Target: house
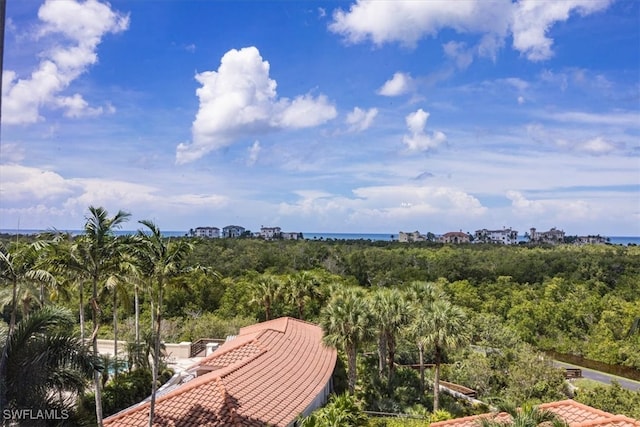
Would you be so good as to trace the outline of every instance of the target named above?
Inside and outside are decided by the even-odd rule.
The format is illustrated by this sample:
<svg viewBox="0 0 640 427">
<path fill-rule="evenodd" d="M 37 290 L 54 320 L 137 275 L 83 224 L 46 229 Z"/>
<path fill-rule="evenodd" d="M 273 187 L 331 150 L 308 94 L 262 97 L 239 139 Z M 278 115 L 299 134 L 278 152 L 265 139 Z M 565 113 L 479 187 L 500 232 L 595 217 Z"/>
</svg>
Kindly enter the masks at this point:
<svg viewBox="0 0 640 427">
<path fill-rule="evenodd" d="M 282 232 L 280 237 L 284 240 L 297 240 L 302 239 L 304 238 L 302 232 Z"/>
<path fill-rule="evenodd" d="M 448 232 L 439 237 L 439 241 L 442 243 L 454 244 L 469 243 L 470 241 L 470 237 L 468 234 L 461 231 L 456 232 Z"/>
<path fill-rule="evenodd" d="M 518 231 L 514 230 L 510 228 L 504 228 L 501 230 L 492 230 L 484 229 L 475 231 L 474 238 L 474 242 L 483 243 L 492 243 L 509 245 L 518 243 Z"/>
<path fill-rule="evenodd" d="M 533 243 L 545 243 L 554 244 L 563 243 L 565 236 L 565 232 L 561 230 L 558 230 L 554 227 L 548 231 L 542 232 L 538 232 L 535 227 L 530 229 L 529 237 L 529 241 Z"/>
<path fill-rule="evenodd" d="M 591 407 L 573 400 L 565 400 L 538 405 L 539 409 L 551 411 L 566 422 L 571 427 L 640 427 L 640 421 L 621 415 L 616 415 L 597 409 Z M 479 420 L 485 418 L 501 422 L 510 422 L 511 416 L 503 412 L 501 413 L 495 413 L 471 416 L 444 421 L 431 423 L 431 427 L 477 427 L 480 425 Z"/>
<path fill-rule="evenodd" d="M 267 240 L 279 239 L 281 236 L 281 228 L 279 227 L 267 227 L 261 226 L 259 236 Z"/>
<path fill-rule="evenodd" d="M 598 235 L 596 236 L 590 235 L 588 236 L 579 236 L 576 238 L 574 243 L 579 245 L 590 244 L 606 244 L 609 240 L 605 237 Z"/>
<path fill-rule="evenodd" d="M 410 232 L 406 232 L 400 231 L 398 235 L 398 241 L 401 242 L 412 242 L 427 241 L 427 239 L 425 235 L 421 235 L 419 231 Z"/>
<path fill-rule="evenodd" d="M 220 229 L 216 227 L 196 227 L 193 234 L 197 237 L 212 238 L 219 238 L 220 236 Z"/>
<path fill-rule="evenodd" d="M 294 426 L 299 415 L 306 416 L 325 403 L 332 388 L 332 375 L 336 364 L 337 354 L 335 349 L 325 346 L 322 341 L 323 333 L 319 326 L 295 318 L 285 317 L 241 328 L 239 334 L 223 344 L 216 350 L 184 373 L 184 381 L 156 398 L 155 420 L 158 425 L 175 426 Z M 104 419 L 104 426 L 147 426 L 150 402 L 144 402 Z"/>
<path fill-rule="evenodd" d="M 223 237 L 228 238 L 235 238 L 240 237 L 245 234 L 245 228 L 244 228 L 240 226 L 232 225 L 228 225 L 223 228 Z"/>
</svg>

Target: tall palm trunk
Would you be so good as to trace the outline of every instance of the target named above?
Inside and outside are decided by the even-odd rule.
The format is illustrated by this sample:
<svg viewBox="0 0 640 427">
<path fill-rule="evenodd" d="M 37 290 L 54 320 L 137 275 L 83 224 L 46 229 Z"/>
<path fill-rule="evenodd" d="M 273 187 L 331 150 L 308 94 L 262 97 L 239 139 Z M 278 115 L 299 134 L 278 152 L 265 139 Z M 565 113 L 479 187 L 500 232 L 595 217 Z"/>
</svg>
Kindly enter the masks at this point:
<svg viewBox="0 0 640 427">
<path fill-rule="evenodd" d="M 434 391 L 433 410 L 435 413 L 439 408 L 439 392 L 440 374 L 441 354 L 441 350 L 439 346 L 436 346 L 434 350 L 435 350 L 434 359 L 435 364 L 434 387 Z"/>
<path fill-rule="evenodd" d="M 395 357 L 396 345 L 395 340 L 392 334 L 389 334 L 386 339 L 388 347 L 387 358 L 388 356 L 388 383 L 390 387 L 394 376 L 395 370 Z"/>
<path fill-rule="evenodd" d="M 425 377 L 424 354 L 424 344 L 419 342 L 418 347 L 419 351 L 420 385 L 420 399 L 422 400 L 424 396 L 425 388 Z"/>
<path fill-rule="evenodd" d="M 80 332 L 80 336 L 83 343 L 84 345 L 85 335 L 85 329 L 84 306 L 84 290 L 83 292 L 84 285 L 81 281 L 80 283 L 79 288 L 79 310 Z"/>
<path fill-rule="evenodd" d="M 347 346 L 346 352 L 347 350 L 348 374 L 348 384 L 349 392 L 352 396 L 355 392 L 355 388 L 357 379 L 357 371 L 356 373 L 357 365 L 357 349 L 355 345 Z"/>
<path fill-rule="evenodd" d="M 382 379 L 385 369 L 385 364 L 387 356 L 387 348 L 386 335 L 382 332 L 380 332 L 378 338 L 378 357 L 379 355 L 378 366 L 379 375 Z"/>
<path fill-rule="evenodd" d="M 97 339 L 100 325 L 99 322 L 99 314 L 97 286 L 98 278 L 94 276 L 92 285 L 92 318 L 94 329 L 92 335 L 92 346 L 95 357 L 99 355 Z M 95 401 L 96 407 L 96 418 L 98 427 L 103 427 L 102 395 L 102 383 L 101 379 L 102 375 L 97 369 L 94 373 Z"/>
<path fill-rule="evenodd" d="M 17 280 L 15 277 L 12 282 L 12 305 L 10 318 L 9 331 L 9 336 L 11 336 L 14 331 L 16 323 L 17 301 Z"/>
<path fill-rule="evenodd" d="M 158 370 L 160 350 L 161 315 L 161 308 L 163 295 L 162 288 L 163 284 L 161 280 L 159 284 L 157 304 L 155 308 L 155 328 L 153 322 L 151 326 L 155 329 L 153 334 L 154 348 L 152 374 L 152 389 L 150 405 L 149 421 L 148 426 L 153 427 L 155 406 L 157 389 L 158 374 Z M 154 311 L 152 306 L 152 308 L 152 314 Z"/>
<path fill-rule="evenodd" d="M 118 355 L 118 333 L 117 310 L 117 290 L 114 286 L 113 295 L 113 318 L 114 340 L 114 355 L 113 359 L 114 367 L 114 379 L 117 379 L 118 375 L 118 363 L 117 359 Z"/>
<path fill-rule="evenodd" d="M 139 320 L 140 314 L 139 301 L 138 288 L 137 284 L 134 288 L 134 299 L 135 321 L 135 338 L 136 348 L 139 348 L 140 342 L 140 318 Z"/>
</svg>

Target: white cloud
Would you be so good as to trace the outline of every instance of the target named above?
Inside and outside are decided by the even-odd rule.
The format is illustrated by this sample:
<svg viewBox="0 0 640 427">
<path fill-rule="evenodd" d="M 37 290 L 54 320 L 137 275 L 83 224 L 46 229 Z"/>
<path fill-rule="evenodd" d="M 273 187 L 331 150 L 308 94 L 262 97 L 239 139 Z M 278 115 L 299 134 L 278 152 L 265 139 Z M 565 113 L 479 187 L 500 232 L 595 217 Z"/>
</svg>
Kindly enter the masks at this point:
<svg viewBox="0 0 640 427">
<path fill-rule="evenodd" d="M 68 197 L 75 193 L 78 189 L 74 183 L 67 180 L 55 172 L 13 164 L 2 164 L 2 180 L 1 197 L 5 206 L 9 206 L 15 203 L 21 203 L 27 201 L 31 203 L 40 203 L 63 197 Z"/>
<path fill-rule="evenodd" d="M 605 9 L 614 0 L 568 0 L 558 1 L 536 0 L 520 0 L 516 2 L 509 0 L 437 0 L 423 1 L 401 0 L 392 1 L 358 0 L 346 11 L 338 8 L 333 15 L 333 21 L 329 26 L 330 31 L 343 36 L 349 43 L 358 43 L 369 40 L 378 46 L 393 41 L 412 48 L 424 36 L 434 36 L 444 29 L 452 29 L 459 33 L 479 34 L 481 38 L 477 46 L 472 49 L 482 56 L 495 59 L 498 50 L 504 45 L 504 41 L 511 31 L 513 38 L 513 47 L 532 61 L 548 59 L 553 55 L 551 48 L 553 41 L 546 35 L 555 23 L 567 20 L 574 10 L 583 16 Z M 471 51 L 467 51 L 466 57 L 461 59 L 463 64 L 470 59 Z"/>
<path fill-rule="evenodd" d="M 255 164 L 258 159 L 261 148 L 259 141 L 256 140 L 250 148 L 248 149 L 249 153 L 249 157 L 247 161 L 247 165 L 251 166 Z"/>
<path fill-rule="evenodd" d="M 418 40 L 427 35 L 436 35 L 441 29 L 450 28 L 462 33 L 489 33 L 504 34 L 508 27 L 508 19 L 512 6 L 509 0 L 484 1 L 458 0 L 454 2 L 446 0 L 418 1 L 403 0 L 389 1 L 359 0 L 346 12 L 338 8 L 334 13 L 333 22 L 329 25 L 330 30 L 345 37 L 350 43 L 358 43 L 369 39 L 377 45 L 389 42 L 399 42 L 404 45 L 413 46 Z"/>
<path fill-rule="evenodd" d="M 192 142 L 178 144 L 175 161 L 180 164 L 194 161 L 212 151 L 233 144 L 237 139 L 273 130 L 302 128 L 316 126 L 334 118 L 337 114 L 336 109 L 323 94 L 315 97 L 309 94 L 302 95 L 293 99 L 283 98 L 278 99 L 276 91 L 277 83 L 269 77 L 270 64 L 263 60 L 256 46 L 238 50 L 232 49 L 225 54 L 217 71 L 208 71 L 197 74 L 196 79 L 202 86 L 195 91 L 200 101 L 200 106 L 192 126 Z"/>
<path fill-rule="evenodd" d="M 473 54 L 472 50 L 468 49 L 465 43 L 451 41 L 444 44 L 443 49 L 446 56 L 454 61 L 458 69 L 464 69 L 468 67 L 473 61 Z"/>
<path fill-rule="evenodd" d="M 578 145 L 577 148 L 578 150 L 586 152 L 593 155 L 605 155 L 610 153 L 614 151 L 618 148 L 615 144 L 608 141 L 601 137 L 596 137 Z"/>
<path fill-rule="evenodd" d="M 293 203 L 280 203 L 279 215 L 295 218 L 309 217 L 320 223 L 331 220 L 334 225 L 336 216 L 344 219 L 344 226 L 353 229 L 380 229 L 387 231 L 396 227 L 413 227 L 427 223 L 431 224 L 435 221 L 441 221 L 444 216 L 449 220 L 465 222 L 470 219 L 481 217 L 487 212 L 487 208 L 483 206 L 478 199 L 457 188 L 437 186 L 389 185 L 354 188 L 352 197 L 341 196 L 314 191 L 298 191 L 300 199 Z"/>
<path fill-rule="evenodd" d="M 170 194 L 166 188 L 122 180 L 89 178 L 69 178 L 48 169 L 10 164 L 2 164 L 0 195 L 2 202 L 0 209 L 0 228 L 14 228 L 18 225 L 5 222 L 19 217 L 26 228 L 40 227 L 77 228 L 81 225 L 83 216 L 88 206 L 103 206 L 112 212 L 123 209 L 144 217 L 170 212 L 177 216 L 187 216 L 197 212 L 204 214 L 212 210 L 226 206 L 228 200 L 226 196 L 217 194 L 177 193 Z"/>
<path fill-rule="evenodd" d="M 520 0 L 516 5 L 512 23 L 513 41 L 513 46 L 530 60 L 535 61 L 546 60 L 553 56 L 552 45 L 554 40 L 546 36 L 549 29 L 557 22 L 562 22 L 567 20 L 572 12 L 576 11 L 581 15 L 587 15 L 607 8 L 613 0 L 574 0 L 552 1 L 530 0 Z"/>
<path fill-rule="evenodd" d="M 512 212 L 517 216 L 521 218 L 538 219 L 543 218 L 548 222 L 556 222 L 567 224 L 569 220 L 574 222 L 597 218 L 601 214 L 595 206 L 583 200 L 563 198 L 561 199 L 550 199 L 528 200 L 521 192 L 515 191 L 507 191 L 506 196 L 511 202 Z"/>
<path fill-rule="evenodd" d="M 8 124 L 27 124 L 42 120 L 40 109 L 44 107 L 66 109 L 66 115 L 72 117 L 101 114 L 102 108 L 91 108 L 80 94 L 65 96 L 60 94 L 76 79 L 97 61 L 97 47 L 105 34 L 122 32 L 128 28 L 129 17 L 112 10 L 109 5 L 93 0 L 88 0 L 81 3 L 74 0 L 64 1 L 48 0 L 39 8 L 38 15 L 41 22 L 37 36 L 49 38 L 54 41 L 54 46 L 49 50 L 40 54 L 42 58 L 37 68 L 26 78 L 20 78 L 15 72 L 8 70 L 4 72 L 2 92 L 3 100 L 3 123 Z"/>
<path fill-rule="evenodd" d="M 3 167 L 1 163 L 18 163 L 22 161 L 26 157 L 24 147 L 20 144 L 9 142 L 3 142 L 0 152 L 0 167 Z"/>
<path fill-rule="evenodd" d="M 373 122 L 379 111 L 375 107 L 368 110 L 363 110 L 356 106 L 353 111 L 349 112 L 346 119 L 346 122 L 349 126 L 349 131 L 354 132 L 360 132 L 365 130 L 369 128 Z"/>
<path fill-rule="evenodd" d="M 410 151 L 426 151 L 435 148 L 446 141 L 447 137 L 443 132 L 437 131 L 429 135 L 425 130 L 427 121 L 430 114 L 420 109 L 406 116 L 405 120 L 410 134 L 403 137 L 403 141 L 407 146 Z"/>
<path fill-rule="evenodd" d="M 388 96 L 398 96 L 404 94 L 408 92 L 412 89 L 413 84 L 413 80 L 409 74 L 400 72 L 396 72 L 390 80 L 386 81 L 383 85 L 377 92 L 379 95 Z"/>
<path fill-rule="evenodd" d="M 589 124 L 615 126 L 623 126 L 637 129 L 640 128 L 640 114 L 636 112 L 625 112 L 599 113 L 601 114 L 573 111 L 546 115 L 547 118 L 562 122 L 569 122 Z"/>
</svg>

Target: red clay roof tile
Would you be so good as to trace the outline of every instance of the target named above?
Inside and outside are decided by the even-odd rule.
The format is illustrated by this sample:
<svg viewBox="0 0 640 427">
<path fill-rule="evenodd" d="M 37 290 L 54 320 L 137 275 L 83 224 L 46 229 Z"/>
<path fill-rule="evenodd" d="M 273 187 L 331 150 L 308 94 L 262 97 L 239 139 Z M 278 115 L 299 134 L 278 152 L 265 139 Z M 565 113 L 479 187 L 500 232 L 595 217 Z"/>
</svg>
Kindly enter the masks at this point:
<svg viewBox="0 0 640 427">
<path fill-rule="evenodd" d="M 336 361 L 336 351 L 323 345 L 321 328 L 310 323 L 286 317 L 242 328 L 235 339 L 228 341 L 193 368 L 212 371 L 190 381 L 165 395 L 159 397 L 156 403 L 156 425 L 169 426 L 286 426 L 305 410 L 324 389 L 331 377 Z M 145 426 L 148 421 L 149 402 L 104 419 L 104 426 Z"/>
<path fill-rule="evenodd" d="M 539 408 L 553 412 L 568 423 L 572 427 L 640 427 L 640 421 L 621 415 L 614 415 L 578 402 L 569 399 L 561 401 L 552 402 L 539 405 Z M 430 427 L 479 427 L 479 418 L 486 417 L 495 417 L 500 421 L 508 421 L 511 417 L 505 413 L 497 414 L 486 414 L 461 418 L 440 422 L 432 423 Z"/>
</svg>

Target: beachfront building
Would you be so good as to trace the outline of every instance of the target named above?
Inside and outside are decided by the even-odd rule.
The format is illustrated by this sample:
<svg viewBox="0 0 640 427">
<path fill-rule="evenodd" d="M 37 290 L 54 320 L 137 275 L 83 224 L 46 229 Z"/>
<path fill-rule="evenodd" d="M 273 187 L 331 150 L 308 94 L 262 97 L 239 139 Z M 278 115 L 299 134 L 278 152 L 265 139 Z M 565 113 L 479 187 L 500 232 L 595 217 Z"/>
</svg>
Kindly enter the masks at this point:
<svg viewBox="0 0 640 427">
<path fill-rule="evenodd" d="M 504 228 L 501 230 L 487 230 L 489 229 L 476 230 L 474 236 L 474 243 L 490 243 L 510 245 L 518 243 L 518 231 L 510 228 Z"/>
<path fill-rule="evenodd" d="M 156 401 L 155 418 L 156 425 L 179 426 L 272 426 L 287 427 L 294 426 L 300 415 L 307 416 L 314 410 L 325 404 L 332 387 L 332 377 L 337 358 L 336 350 L 326 346 L 322 343 L 323 331 L 319 326 L 298 319 L 284 317 L 241 328 L 239 334 L 226 342 L 196 365 L 184 372 L 168 386 L 163 386 Z M 147 427 L 150 402 L 146 401 L 105 419 L 104 427 Z"/>
<path fill-rule="evenodd" d="M 284 240 L 302 240 L 304 237 L 302 232 L 282 232 L 280 237 Z"/>
<path fill-rule="evenodd" d="M 609 241 L 608 240 L 607 238 L 599 235 L 591 235 L 587 236 L 579 236 L 575 239 L 574 243 L 579 245 L 592 244 L 605 244 Z"/>
<path fill-rule="evenodd" d="M 400 231 L 398 235 L 398 242 L 416 242 L 427 241 L 427 237 L 419 232 L 419 231 L 410 232 L 406 232 Z"/>
<path fill-rule="evenodd" d="M 535 229 L 537 228 L 531 228 L 529 235 L 529 241 L 532 243 L 539 243 L 556 244 L 563 243 L 565 236 L 565 232 L 561 230 L 558 230 L 554 227 L 548 231 L 540 232 Z"/>
<path fill-rule="evenodd" d="M 537 405 L 539 409 L 551 412 L 567 423 L 568 427 L 640 427 L 640 421 L 621 415 L 615 415 L 586 405 L 573 400 L 564 400 Z M 512 423 L 512 417 L 506 412 L 490 413 L 431 423 L 430 427 L 477 427 L 481 425 L 481 419 L 498 422 L 504 425 L 508 425 Z M 546 423 L 542 425 L 551 425 L 551 423 Z"/>
<path fill-rule="evenodd" d="M 220 236 L 220 229 L 216 227 L 196 227 L 193 233 L 196 237 L 211 238 L 219 238 Z"/>
<path fill-rule="evenodd" d="M 240 226 L 232 225 L 228 225 L 223 228 L 223 232 L 222 236 L 225 238 L 235 238 L 240 237 L 245 234 L 245 228 Z"/>
<path fill-rule="evenodd" d="M 439 242 L 444 243 L 451 244 L 455 244 L 470 243 L 470 237 L 468 234 L 461 231 L 456 232 L 448 232 L 439 237 Z"/>
<path fill-rule="evenodd" d="M 277 239 L 281 238 L 281 233 L 282 235 L 281 228 L 279 227 L 267 227 L 261 226 L 260 232 L 259 233 L 259 237 L 260 237 L 266 240 L 270 240 Z"/>
</svg>

